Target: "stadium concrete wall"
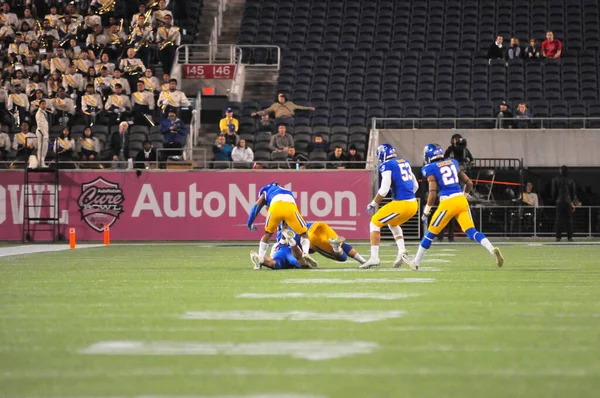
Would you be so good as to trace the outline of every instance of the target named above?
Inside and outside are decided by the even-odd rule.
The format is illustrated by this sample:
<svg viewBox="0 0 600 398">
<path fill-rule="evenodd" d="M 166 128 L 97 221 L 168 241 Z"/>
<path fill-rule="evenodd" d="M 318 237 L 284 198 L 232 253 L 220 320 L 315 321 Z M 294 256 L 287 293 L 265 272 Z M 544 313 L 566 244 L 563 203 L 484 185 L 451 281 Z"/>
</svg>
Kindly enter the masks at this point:
<svg viewBox="0 0 600 398">
<path fill-rule="evenodd" d="M 369 233 L 369 217 L 365 216 L 364 209 L 371 199 L 371 172 L 366 170 L 278 171 L 195 171 L 186 172 L 160 171 L 143 172 L 138 176 L 135 171 L 67 171 L 61 172 L 59 192 L 61 232 L 68 237 L 68 228 L 76 228 L 77 239 L 86 241 L 103 240 L 103 225 L 110 225 L 112 241 L 195 241 L 259 240 L 267 211 L 263 209 L 255 223 L 260 229 L 251 233 L 246 227 L 249 212 L 256 200 L 261 187 L 275 181 L 296 193 L 299 210 L 307 221 L 325 221 L 341 234 L 352 239 L 366 239 Z M 22 171 L 5 171 L 0 174 L 0 241 L 21 241 L 24 209 L 23 190 L 24 175 Z M 31 183 L 31 202 L 38 205 L 46 203 L 54 187 L 51 183 Z M 49 233 L 38 231 L 33 234 L 34 241 L 49 239 Z M 49 217 L 48 208 L 39 208 L 30 216 Z"/>
<path fill-rule="evenodd" d="M 429 143 L 438 143 L 445 148 L 450 145 L 450 139 L 452 135 L 458 133 L 467 139 L 468 147 L 476 158 L 516 158 L 524 160 L 524 166 L 531 167 L 555 167 L 562 164 L 573 167 L 600 167 L 600 129 L 532 129 L 526 130 L 514 129 L 470 130 L 462 129 L 428 130 L 424 129 L 412 130 L 403 130 L 379 129 L 379 143 L 391 143 L 397 150 L 400 155 L 416 165 L 422 164 L 423 158 L 422 148 Z"/>
</svg>

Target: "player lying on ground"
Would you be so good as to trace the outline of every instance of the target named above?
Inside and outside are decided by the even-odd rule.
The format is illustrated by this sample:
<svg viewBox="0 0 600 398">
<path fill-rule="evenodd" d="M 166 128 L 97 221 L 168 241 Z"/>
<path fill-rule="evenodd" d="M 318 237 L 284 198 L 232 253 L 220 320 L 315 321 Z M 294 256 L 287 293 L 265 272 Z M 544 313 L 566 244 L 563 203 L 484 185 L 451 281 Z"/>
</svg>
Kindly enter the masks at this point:
<svg viewBox="0 0 600 398">
<path fill-rule="evenodd" d="M 303 257 L 303 253 L 296 242 L 296 233 L 288 229 L 284 229 L 280 238 L 280 243 L 283 242 L 284 244 L 279 245 L 274 252 L 271 257 L 267 256 L 260 257 L 257 252 L 251 252 L 250 257 L 255 270 L 260 270 L 262 266 L 276 270 L 283 269 L 312 268 L 317 267 L 307 263 Z"/>
<path fill-rule="evenodd" d="M 493 246 L 486 236 L 475 229 L 466 195 L 471 192 L 473 183 L 465 173 L 459 170 L 459 163 L 454 159 L 444 159 L 444 152 L 439 144 L 429 144 L 424 149 L 424 159 L 425 165 L 422 169 L 422 176 L 427 179 L 429 186 L 429 194 L 422 218 L 423 223 L 428 227 L 425 235 L 421 242 L 414 261 L 416 268 L 420 265 L 425 254 L 435 238 L 445 227 L 451 219 L 455 218 L 469 239 L 478 241 L 495 259 L 498 267 L 502 267 L 504 260 L 499 249 Z M 440 203 L 432 218 L 431 224 L 428 223 L 431 210 L 436 200 L 438 186 L 440 194 Z M 460 186 L 461 180 L 465 185 L 464 193 Z"/>
<path fill-rule="evenodd" d="M 390 144 L 382 144 L 377 149 L 377 157 L 382 164 L 379 169 L 381 174 L 381 183 L 380 188 L 376 196 L 367 208 L 367 214 L 371 213 L 379 203 L 383 200 L 390 190 L 392 191 L 392 200 L 377 211 L 371 218 L 370 229 L 371 257 L 359 268 L 366 269 L 382 264 L 379 258 L 380 230 L 386 224 L 394 236 L 399 251 L 393 267 L 399 267 L 404 263 L 415 269 L 413 261 L 406 250 L 401 226 L 418 212 L 418 203 L 414 194 L 418 189 L 418 182 L 412 171 L 409 162 L 403 159 L 397 159 L 397 152 Z"/>
<path fill-rule="evenodd" d="M 312 223 L 308 222 L 308 235 L 310 243 L 309 253 L 316 252 L 327 258 L 337 261 L 345 262 L 349 256 L 361 264 L 366 261 L 352 246 L 345 242 L 345 238 L 340 236 L 327 224 L 323 222 L 316 222 Z M 278 228 L 277 237 L 278 242 L 273 246 L 272 253 L 279 247 L 287 244 L 286 238 L 282 236 L 283 232 L 288 228 L 283 222 Z M 300 245 L 301 236 L 295 233 L 295 242 Z"/>
<path fill-rule="evenodd" d="M 298 209 L 292 192 L 281 187 L 276 183 L 272 183 L 260 189 L 258 200 L 251 210 L 249 216 L 247 224 L 248 228 L 252 231 L 257 230 L 253 224 L 255 219 L 264 205 L 268 206 L 268 212 L 264 228 L 265 232 L 259 244 L 258 256 L 261 261 L 266 254 L 271 236 L 275 233 L 279 224 L 284 222 L 301 236 L 300 242 L 302 250 L 302 257 L 306 263 L 316 267 L 318 263 L 309 255 L 310 241 L 307 234 L 308 228 Z"/>
</svg>

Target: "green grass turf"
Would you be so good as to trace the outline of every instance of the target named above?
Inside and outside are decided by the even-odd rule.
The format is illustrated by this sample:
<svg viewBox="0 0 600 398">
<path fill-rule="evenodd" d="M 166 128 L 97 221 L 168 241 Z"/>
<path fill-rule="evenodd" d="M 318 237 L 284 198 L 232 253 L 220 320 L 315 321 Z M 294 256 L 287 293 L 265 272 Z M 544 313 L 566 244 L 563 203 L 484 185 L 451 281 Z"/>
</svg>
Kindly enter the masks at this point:
<svg viewBox="0 0 600 398">
<path fill-rule="evenodd" d="M 600 246 L 502 246 L 506 267 L 497 269 L 488 253 L 477 245 L 434 245 L 426 257 L 450 262 L 423 264 L 441 271 L 393 272 L 252 271 L 248 257 L 249 247 L 213 248 L 192 245 L 113 245 L 108 247 L 0 258 L 0 397 L 39 397 L 256 394 L 261 393 L 291 393 L 335 397 L 597 397 L 600 386 Z M 114 340 L 213 342 L 306 341 L 365 341 L 380 344 L 376 352 L 322 361 L 313 361 L 285 356 L 120 356 L 82 355 L 79 351 L 97 342 Z M 401 318 L 363 324 L 337 321 L 207 321 L 179 319 L 186 311 L 224 311 L 240 310 L 333 312 L 340 311 L 407 311 Z M 300 299 L 239 299 L 239 293 L 328 292 L 416 293 L 420 296 L 396 300 L 306 298 Z M 283 279 L 302 278 L 354 279 L 359 278 L 418 278 L 435 278 L 435 283 L 383 283 L 294 285 L 281 283 Z M 322 268 L 356 268 L 352 260 L 342 265 L 315 255 Z M 384 245 L 380 252 L 389 269 L 396 248 Z M 362 245 L 357 248 L 368 258 L 368 246 Z"/>
</svg>

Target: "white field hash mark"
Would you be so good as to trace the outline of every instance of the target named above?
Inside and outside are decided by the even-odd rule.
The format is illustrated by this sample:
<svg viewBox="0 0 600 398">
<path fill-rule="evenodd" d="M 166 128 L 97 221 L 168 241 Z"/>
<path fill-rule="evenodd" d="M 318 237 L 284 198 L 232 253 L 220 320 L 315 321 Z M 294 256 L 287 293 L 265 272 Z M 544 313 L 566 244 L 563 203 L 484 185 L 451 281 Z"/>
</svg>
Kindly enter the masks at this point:
<svg viewBox="0 0 600 398">
<path fill-rule="evenodd" d="M 209 356 L 225 355 L 232 356 L 287 356 L 314 361 L 326 360 L 346 357 L 361 354 L 368 354 L 374 352 L 379 346 L 376 342 L 353 341 L 342 342 L 334 341 L 275 341 L 248 343 L 239 343 L 229 342 L 223 343 L 201 342 L 158 342 L 150 343 L 139 341 L 106 341 L 96 343 L 80 351 L 80 353 L 90 355 L 165 355 L 169 356 L 184 355 Z"/>
<path fill-rule="evenodd" d="M 375 283 L 382 284 L 405 283 L 430 283 L 435 282 L 435 279 L 429 278 L 403 278 L 399 279 L 377 278 L 341 279 L 330 278 L 332 279 L 290 279 L 282 280 L 282 284 L 354 284 Z"/>
<path fill-rule="evenodd" d="M 249 321 L 282 321 L 286 320 L 293 321 L 321 321 L 325 320 L 332 321 L 345 321 L 357 323 L 366 323 L 398 318 L 402 317 L 407 312 L 403 311 L 367 311 L 345 312 L 322 313 L 298 311 L 282 312 L 246 311 L 227 311 L 223 312 L 217 311 L 202 311 L 200 312 L 188 312 L 180 318 L 190 320 L 226 320 Z"/>
<path fill-rule="evenodd" d="M 238 295 L 237 298 L 263 299 L 280 298 L 329 298 L 352 299 L 365 299 L 388 300 L 393 300 L 402 299 L 419 296 L 418 294 L 408 293 L 311 293 L 291 292 L 289 293 L 270 293 L 266 294 L 260 293 L 246 293 Z"/>
<path fill-rule="evenodd" d="M 380 268 L 362 269 L 356 268 L 320 268 L 304 270 L 310 272 L 359 272 L 363 273 L 370 272 L 415 272 L 408 268 Z M 436 267 L 419 267 L 419 272 L 439 272 L 443 270 Z M 445 262 L 450 263 L 450 261 L 440 259 L 441 262 Z"/>
</svg>

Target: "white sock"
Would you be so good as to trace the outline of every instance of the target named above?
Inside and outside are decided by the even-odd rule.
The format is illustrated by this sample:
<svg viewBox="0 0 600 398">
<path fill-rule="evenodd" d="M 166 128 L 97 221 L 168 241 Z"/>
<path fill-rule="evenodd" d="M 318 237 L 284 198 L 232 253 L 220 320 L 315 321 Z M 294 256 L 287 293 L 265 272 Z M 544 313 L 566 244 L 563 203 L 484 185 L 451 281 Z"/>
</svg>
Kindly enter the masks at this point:
<svg viewBox="0 0 600 398">
<path fill-rule="evenodd" d="M 261 241 L 260 240 L 259 246 L 259 250 L 258 254 L 260 258 L 264 257 L 267 251 L 269 244 L 265 242 Z"/>
<path fill-rule="evenodd" d="M 310 249 L 310 240 L 306 238 L 301 238 L 301 241 L 300 241 L 302 249 L 303 254 L 308 254 Z"/>
<path fill-rule="evenodd" d="M 291 247 L 295 247 L 297 244 L 295 239 L 290 239 L 292 240 L 287 240 L 287 244 Z"/>
<path fill-rule="evenodd" d="M 371 258 L 375 259 L 379 259 L 379 246 L 371 246 Z"/>
<path fill-rule="evenodd" d="M 404 239 L 402 238 L 398 239 L 396 239 L 396 243 L 398 248 L 398 252 L 401 254 L 405 252 L 406 251 Z"/>
<path fill-rule="evenodd" d="M 493 257 L 494 255 L 494 247 L 491 243 L 487 238 L 484 238 L 480 243 Z"/>
<path fill-rule="evenodd" d="M 355 259 L 353 260 L 355 260 L 361 264 L 364 264 L 366 261 L 361 255 L 357 253 L 353 258 Z"/>
<path fill-rule="evenodd" d="M 417 266 L 419 266 L 427 250 L 421 246 L 419 246 L 417 253 L 414 259 L 414 264 Z"/>
</svg>

